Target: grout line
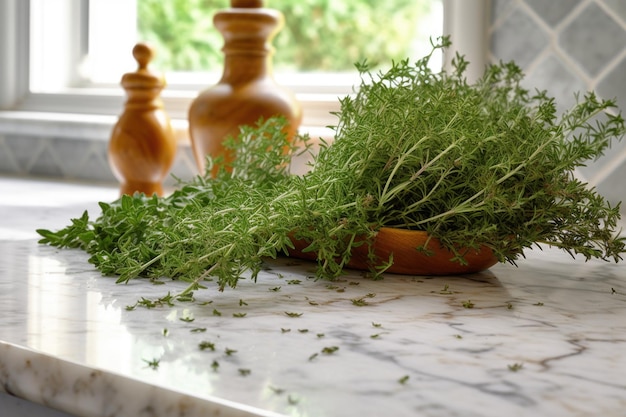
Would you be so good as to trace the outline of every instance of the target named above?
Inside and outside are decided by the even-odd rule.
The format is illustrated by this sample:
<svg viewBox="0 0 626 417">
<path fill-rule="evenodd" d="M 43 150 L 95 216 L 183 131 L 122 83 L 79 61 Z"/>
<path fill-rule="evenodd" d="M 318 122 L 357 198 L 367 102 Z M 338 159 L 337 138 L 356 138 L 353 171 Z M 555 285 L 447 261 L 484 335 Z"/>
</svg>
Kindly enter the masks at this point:
<svg viewBox="0 0 626 417">
<path fill-rule="evenodd" d="M 5 158 L 12 167 L 7 167 L 3 167 L 3 172 L 7 172 L 7 168 L 8 168 L 8 172 L 19 172 L 19 166 L 17 165 L 16 158 L 11 149 L 6 142 L 6 137 L 0 134 L 0 150 L 5 157 Z"/>
<path fill-rule="evenodd" d="M 46 150 L 52 159 L 54 164 L 59 170 L 62 174 L 62 179 L 66 179 L 69 177 L 67 172 L 64 170 L 64 166 L 68 166 L 68 163 L 72 163 L 72 161 L 68 161 L 67 163 L 63 163 L 63 161 L 58 154 L 52 145 L 55 139 L 51 138 L 48 140 L 42 140 L 42 150 L 40 155 L 43 154 L 43 151 Z"/>
<path fill-rule="evenodd" d="M 30 155 L 30 159 L 27 158 L 25 162 L 22 173 L 31 175 L 30 174 L 33 170 L 34 166 L 41 156 L 46 138 L 39 136 L 35 136 L 33 137 L 29 136 L 28 139 L 31 140 L 36 141 L 36 146 L 33 146 L 32 151 Z"/>
<path fill-rule="evenodd" d="M 622 28 L 622 29 L 626 31 L 626 21 L 622 19 L 622 17 L 609 6 L 606 4 L 604 0 L 596 0 L 596 4 L 601 8 L 619 24 Z"/>
<path fill-rule="evenodd" d="M 544 59 L 550 55 L 555 37 L 554 31 L 526 2 L 522 1 L 520 4 L 520 9 L 524 11 L 526 15 L 546 33 L 549 41 L 531 61 L 526 67 L 525 71 L 528 75 L 534 72 L 535 70 Z"/>
<path fill-rule="evenodd" d="M 552 27 L 539 16 L 535 10 L 531 7 L 523 0 L 520 4 L 520 8 L 525 11 L 528 16 L 547 32 L 550 34 L 554 34 L 554 28 Z"/>
<path fill-rule="evenodd" d="M 580 65 L 565 51 L 559 46 L 557 41 L 554 49 L 555 55 L 561 59 L 566 67 L 574 73 L 578 78 L 582 80 L 588 90 L 589 90 L 594 81 Z"/>
<path fill-rule="evenodd" d="M 567 26 L 574 20 L 579 17 L 586 8 L 597 0 L 583 0 L 568 13 L 554 28 L 556 32 L 559 32 Z"/>
<path fill-rule="evenodd" d="M 548 38 L 548 42 L 524 69 L 526 76 L 531 75 L 542 62 L 552 54 L 552 52 L 556 47 L 557 36 L 554 29 L 537 14 L 535 10 L 530 7 L 526 2 L 520 0 L 519 7 L 520 11 L 522 11 L 536 24 L 545 32 Z"/>
<path fill-rule="evenodd" d="M 607 180 L 614 172 L 626 163 L 626 149 L 624 149 L 611 159 L 607 158 L 607 153 L 605 153 L 604 159 L 610 159 L 603 164 L 599 164 L 599 169 L 590 176 L 587 180 L 590 185 L 595 187 Z"/>
<path fill-rule="evenodd" d="M 622 49 L 620 54 L 610 61 L 604 65 L 603 69 L 599 72 L 595 79 L 590 83 L 590 89 L 595 90 L 600 82 L 602 82 L 617 66 L 621 64 L 623 60 L 626 60 L 626 47 Z"/>
<path fill-rule="evenodd" d="M 497 19 L 492 21 L 490 27 L 488 31 L 488 36 L 491 36 L 494 31 L 496 30 L 510 17 L 521 2 L 521 0 L 513 0 L 506 10 L 501 15 L 497 17 Z"/>
<path fill-rule="evenodd" d="M 597 83 L 597 76 L 595 79 L 587 73 L 585 69 L 560 46 L 559 39 L 563 30 L 582 14 L 585 9 L 595 2 L 595 0 L 585 0 L 579 4 L 556 26 L 554 31 L 555 35 L 554 50 L 556 55 L 564 62 L 565 66 L 573 72 L 578 78 L 582 80 L 585 85 L 587 90 L 593 90 L 593 86 Z"/>
</svg>

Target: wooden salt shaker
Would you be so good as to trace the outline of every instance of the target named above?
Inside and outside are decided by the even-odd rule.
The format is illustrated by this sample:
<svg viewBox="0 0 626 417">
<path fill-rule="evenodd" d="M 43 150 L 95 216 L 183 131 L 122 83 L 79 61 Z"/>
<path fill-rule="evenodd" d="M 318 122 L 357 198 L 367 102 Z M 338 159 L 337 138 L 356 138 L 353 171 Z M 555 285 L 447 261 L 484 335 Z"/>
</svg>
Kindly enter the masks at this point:
<svg viewBox="0 0 626 417">
<path fill-rule="evenodd" d="M 153 50 L 146 43 L 137 43 L 132 52 L 138 64 L 138 71 L 125 74 L 120 82 L 126 91 L 127 97 L 124 110 L 113 129 L 109 144 L 109 163 L 115 176 L 121 182 L 121 194 L 131 195 L 138 192 L 148 195 L 156 194 L 161 196 L 163 192 L 162 184 L 174 161 L 177 147 L 175 135 L 171 127 L 169 118 L 164 109 L 160 94 L 165 85 L 165 79 L 147 68 L 154 55 Z"/>
</svg>

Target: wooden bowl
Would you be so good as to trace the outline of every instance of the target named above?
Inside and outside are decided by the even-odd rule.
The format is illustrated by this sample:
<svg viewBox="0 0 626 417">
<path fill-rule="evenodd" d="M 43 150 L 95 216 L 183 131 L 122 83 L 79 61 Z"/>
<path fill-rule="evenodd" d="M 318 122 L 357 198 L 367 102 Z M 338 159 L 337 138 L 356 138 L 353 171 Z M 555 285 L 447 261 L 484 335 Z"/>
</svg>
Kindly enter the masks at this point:
<svg viewBox="0 0 626 417">
<path fill-rule="evenodd" d="M 439 240 L 432 237 L 426 248 L 434 254 L 430 255 L 415 249 L 424 245 L 429 235 L 425 232 L 391 228 L 381 228 L 373 242 L 373 251 L 384 264 L 393 253 L 393 263 L 385 272 L 390 273 L 412 275 L 453 275 L 475 273 L 489 268 L 498 262 L 492 251 L 486 247 L 478 249 L 461 249 L 467 263 L 463 264 L 450 260 L 455 256 L 452 252 L 442 247 Z M 349 268 L 360 270 L 370 270 L 372 266 L 368 258 L 368 248 L 366 244 L 353 249 L 351 258 L 348 264 Z M 298 240 L 292 237 L 295 249 L 289 251 L 289 255 L 296 258 L 310 260 L 317 260 L 316 252 L 302 252 L 310 244 L 303 240 Z"/>
</svg>

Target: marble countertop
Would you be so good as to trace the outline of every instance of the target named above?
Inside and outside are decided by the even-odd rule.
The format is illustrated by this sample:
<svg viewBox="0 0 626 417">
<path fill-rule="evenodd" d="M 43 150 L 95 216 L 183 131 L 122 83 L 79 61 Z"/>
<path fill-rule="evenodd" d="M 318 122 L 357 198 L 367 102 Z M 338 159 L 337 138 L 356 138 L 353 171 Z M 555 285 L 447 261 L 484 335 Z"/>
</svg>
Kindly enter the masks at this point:
<svg viewBox="0 0 626 417">
<path fill-rule="evenodd" d="M 87 209 L 97 214 L 97 201 L 111 201 L 117 197 L 117 189 L 64 183 L 0 178 L 0 391 L 82 417 L 251 416 L 526 416 L 623 416 L 626 409 L 626 265 L 576 259 L 552 249 L 530 251 L 518 265 L 496 265 L 485 273 L 453 277 L 388 276 L 375 282 L 354 271 L 337 282 L 315 281 L 311 264 L 284 259 L 270 262 L 256 283 L 243 279 L 237 288 L 219 292 L 214 285 L 196 293 L 195 301 L 151 308 L 135 306 L 139 298 L 157 298 L 184 287 L 174 282 L 156 286 L 143 279 L 124 285 L 95 271 L 82 251 L 58 249 L 37 244 L 36 228 L 60 228 Z"/>
</svg>

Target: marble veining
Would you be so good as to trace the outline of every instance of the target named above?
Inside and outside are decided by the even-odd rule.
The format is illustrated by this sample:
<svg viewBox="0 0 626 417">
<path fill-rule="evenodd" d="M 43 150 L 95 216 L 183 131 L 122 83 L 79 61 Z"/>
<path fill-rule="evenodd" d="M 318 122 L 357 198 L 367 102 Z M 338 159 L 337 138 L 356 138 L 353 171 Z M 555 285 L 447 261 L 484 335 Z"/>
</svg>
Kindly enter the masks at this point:
<svg viewBox="0 0 626 417">
<path fill-rule="evenodd" d="M 35 228 L 59 228 L 86 209 L 97 210 L 97 201 L 114 199 L 117 189 L 0 178 L 0 391 L 79 416 L 94 417 L 150 416 L 385 416 L 622 416 L 626 407 L 626 265 L 593 261 L 588 263 L 551 249 L 529 251 L 517 266 L 498 265 L 483 273 L 456 277 L 388 276 L 377 282 L 352 271 L 336 282 L 314 280 L 312 264 L 286 259 L 270 260 L 256 283 L 243 279 L 237 288 L 219 292 L 215 284 L 195 293 L 195 300 L 147 308 L 137 303 L 141 298 L 155 299 L 185 288 L 178 282 L 165 280 L 163 286 L 136 279 L 123 286 L 93 270 L 84 253 L 38 245 Z"/>
</svg>

